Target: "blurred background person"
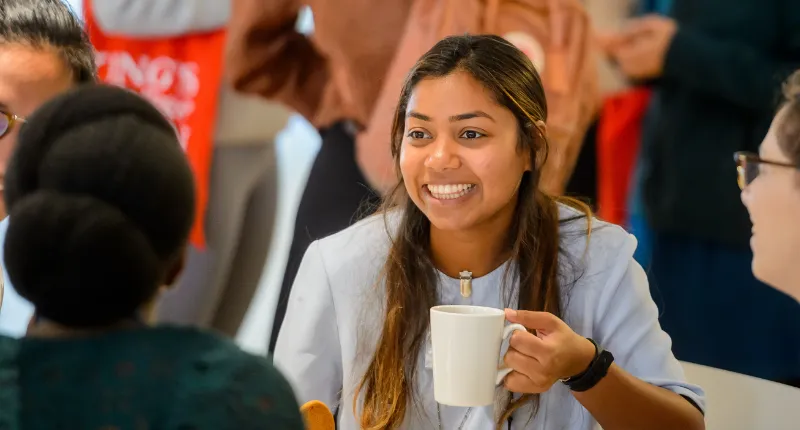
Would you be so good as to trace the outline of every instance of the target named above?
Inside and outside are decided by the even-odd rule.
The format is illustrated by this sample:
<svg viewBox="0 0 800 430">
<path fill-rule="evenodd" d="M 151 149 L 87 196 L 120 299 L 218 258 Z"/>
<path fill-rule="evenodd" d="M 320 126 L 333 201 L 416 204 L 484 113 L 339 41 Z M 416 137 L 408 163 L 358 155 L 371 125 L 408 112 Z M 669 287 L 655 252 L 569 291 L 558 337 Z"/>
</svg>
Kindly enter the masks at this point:
<svg viewBox="0 0 800 430">
<path fill-rule="evenodd" d="M 213 150 L 208 185 L 208 202 L 204 223 L 206 250 L 191 246 L 187 267 L 179 281 L 181 287 L 163 296 L 158 313 L 160 321 L 212 327 L 230 336 L 235 336 L 259 284 L 267 258 L 275 219 L 277 195 L 277 175 L 275 137 L 286 125 L 290 113 L 288 109 L 259 97 L 243 95 L 235 92 L 221 81 L 209 82 L 200 78 L 200 85 L 211 85 L 211 91 L 218 92 L 213 129 Z M 176 86 L 191 86 L 197 77 L 180 70 L 174 71 L 172 62 L 137 62 L 137 64 L 166 64 L 160 73 L 141 72 L 144 80 L 139 82 L 129 77 L 111 76 L 118 64 L 111 64 L 112 46 L 107 40 L 113 36 L 116 49 L 157 40 L 202 35 L 223 30 L 230 20 L 231 0 L 99 0 L 85 2 L 85 15 L 97 50 L 106 58 L 107 73 L 100 72 L 109 82 L 125 86 L 163 102 L 170 93 L 161 92 L 158 84 L 167 76 L 174 76 Z M 218 52 L 209 51 L 215 57 L 207 67 L 222 69 L 224 48 L 221 44 Z M 176 106 L 166 105 L 165 110 L 173 110 Z M 148 75 L 157 82 L 147 82 Z M 210 51 L 215 44 L 209 41 Z"/>
<path fill-rule="evenodd" d="M 661 308 L 661 324 L 674 340 L 674 350 L 678 359 L 793 384 L 800 383 L 800 313 L 796 303 L 784 295 L 759 285 L 749 269 L 752 255 L 748 245 L 750 223 L 731 179 L 730 154 L 737 150 L 754 150 L 767 131 L 779 94 L 780 84 L 800 63 L 800 2 L 744 0 L 735 3 L 716 0 L 674 0 L 669 17 L 651 15 L 632 21 L 613 41 L 612 54 L 624 73 L 633 80 L 654 80 L 655 90 L 645 122 L 643 134 L 641 185 L 648 222 L 654 233 L 650 275 L 654 298 Z"/>
<path fill-rule="evenodd" d="M 597 203 L 599 215 L 605 220 L 625 226 L 637 237 L 638 245 L 634 255 L 637 261 L 645 268 L 649 268 L 651 233 L 644 215 L 639 177 L 641 164 L 639 160 L 643 124 L 652 96 L 652 88 L 648 81 L 630 79 L 622 72 L 613 56 L 614 35 L 623 29 L 632 16 L 668 13 L 671 0 L 616 0 L 610 1 L 586 0 L 587 9 L 592 15 L 594 26 L 598 33 L 598 42 L 602 53 L 599 57 L 601 82 L 603 91 L 602 107 L 598 123 L 596 141 Z"/>
<path fill-rule="evenodd" d="M 116 428 L 269 429 L 300 430 L 305 428 L 290 385 L 266 359 L 245 353 L 227 338 L 192 328 L 151 326 L 153 306 L 161 292 L 174 282 L 184 265 L 187 242 L 194 217 L 194 177 L 172 125 L 154 106 L 132 92 L 111 86 L 87 86 L 55 98 L 36 111 L 24 125 L 5 177 L 5 201 L 11 215 L 5 242 L 5 265 L 20 294 L 34 304 L 37 317 L 23 339 L 0 337 L 0 373 L 18 375 L 0 386 L 0 427 L 40 429 L 67 428 Z"/>
<path fill-rule="evenodd" d="M 743 152 L 737 153 L 736 159 L 742 200 L 749 213 L 753 225 L 751 241 L 753 252 L 753 272 L 758 279 L 784 292 L 800 302 L 800 267 L 797 263 L 797 251 L 800 247 L 800 174 L 800 89 L 800 70 L 788 80 L 784 91 L 785 99 L 759 149 L 759 154 Z"/>
<path fill-rule="evenodd" d="M 95 81 L 96 69 L 93 50 L 80 22 L 60 0 L 2 0 L 0 4 L 0 77 L 0 178 L 4 177 L 8 160 L 17 143 L 20 127 L 34 110 L 51 98 L 76 86 Z M 3 305 L 0 311 L 0 332 L 17 336 L 22 335 L 33 312 L 32 305 L 18 295 L 4 273 L 5 285 Z M 8 221 L 4 204 L 0 201 L 0 244 L 4 239 Z M 0 245 L 0 260 L 4 249 Z"/>
<path fill-rule="evenodd" d="M 366 126 L 403 31 L 412 0 L 396 0 L 389 2 L 362 0 L 339 2 L 313 1 L 309 3 L 314 16 L 314 34 L 310 37 L 298 32 L 296 25 L 302 4 L 292 1 L 234 0 L 229 30 L 228 75 L 236 89 L 280 102 L 297 111 L 317 127 L 322 138 L 322 144 L 313 164 L 297 213 L 292 242 L 279 296 L 270 339 L 269 352 L 273 350 L 285 313 L 289 294 L 303 256 L 312 241 L 342 230 L 377 205 L 379 193 L 373 190 L 356 161 L 355 135 Z"/>
<path fill-rule="evenodd" d="M 634 168 L 631 174 L 628 190 L 627 209 L 627 226 L 636 237 L 639 242 L 635 257 L 642 266 L 649 269 L 652 252 L 652 230 L 648 224 L 642 191 L 642 179 L 645 164 L 641 147 L 642 130 L 644 123 L 644 118 L 649 110 L 649 105 L 652 101 L 652 88 L 650 80 L 645 79 L 644 81 L 637 81 L 640 89 L 647 92 L 648 96 L 646 105 L 638 118 L 639 124 L 639 142 L 637 155 Z M 672 0 L 639 0 L 638 14 L 644 16 L 652 14 L 668 15 L 672 4 Z"/>
<path fill-rule="evenodd" d="M 629 86 L 628 78 L 622 74 L 610 58 L 604 55 L 596 55 L 600 100 L 598 104 L 601 108 L 598 112 L 586 134 L 572 174 L 566 187 L 566 194 L 574 196 L 586 202 L 596 211 L 600 210 L 599 214 L 603 219 L 620 224 L 618 220 L 612 219 L 607 212 L 609 207 L 613 206 L 606 201 L 601 203 L 599 196 L 602 179 L 601 174 L 608 176 L 609 172 L 602 170 L 601 160 L 598 156 L 601 151 L 598 133 L 598 125 L 602 123 L 604 112 L 603 105 L 607 99 L 627 90 Z M 597 34 L 596 40 L 598 47 L 602 49 L 602 35 L 610 31 L 618 31 L 631 15 L 637 0 L 581 0 L 591 20 L 592 28 Z M 609 152 L 619 153 L 618 148 L 611 148 Z"/>
</svg>

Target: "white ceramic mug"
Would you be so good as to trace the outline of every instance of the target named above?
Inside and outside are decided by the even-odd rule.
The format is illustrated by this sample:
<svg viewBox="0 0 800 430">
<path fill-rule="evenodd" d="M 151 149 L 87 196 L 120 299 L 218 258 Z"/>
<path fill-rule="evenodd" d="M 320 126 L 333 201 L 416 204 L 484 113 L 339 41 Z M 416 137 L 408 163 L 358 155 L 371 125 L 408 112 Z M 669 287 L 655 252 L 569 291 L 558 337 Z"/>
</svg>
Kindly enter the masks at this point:
<svg viewBox="0 0 800 430">
<path fill-rule="evenodd" d="M 463 407 L 479 407 L 494 403 L 496 388 L 512 369 L 499 367 L 501 344 L 516 330 L 527 331 L 525 327 L 519 324 L 505 325 L 505 314 L 503 310 L 485 307 L 460 305 L 434 306 L 430 311 L 434 394 L 436 401 L 443 405 Z"/>
</svg>

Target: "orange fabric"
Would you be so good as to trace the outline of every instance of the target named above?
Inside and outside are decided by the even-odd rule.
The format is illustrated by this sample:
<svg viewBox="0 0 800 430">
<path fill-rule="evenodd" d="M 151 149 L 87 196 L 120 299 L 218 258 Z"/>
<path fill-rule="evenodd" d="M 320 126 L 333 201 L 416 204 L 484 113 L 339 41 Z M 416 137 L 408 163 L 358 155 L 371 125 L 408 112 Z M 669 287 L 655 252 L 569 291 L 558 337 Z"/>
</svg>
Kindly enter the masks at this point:
<svg viewBox="0 0 800 430">
<path fill-rule="evenodd" d="M 640 145 L 643 119 L 651 98 L 651 90 L 643 88 L 635 88 L 610 97 L 604 103 L 598 126 L 597 141 L 598 187 L 598 215 L 605 220 L 617 224 L 626 222 L 630 182 Z"/>
<path fill-rule="evenodd" d="M 308 430 L 335 430 L 335 422 L 332 414 L 327 406 L 322 401 L 313 400 L 304 404 L 301 408 L 301 412 L 304 418 Z"/>
<path fill-rule="evenodd" d="M 305 117 L 317 128 L 325 129 L 342 120 L 350 120 L 362 126 L 366 125 L 399 41 L 413 0 L 234 0 L 227 32 L 229 40 L 226 65 L 226 76 L 238 91 L 257 95 L 285 104 Z M 298 33 L 296 25 L 301 9 L 307 5 L 313 12 L 313 35 L 308 36 Z"/>
<path fill-rule="evenodd" d="M 547 128 L 551 151 L 541 179 L 541 187 L 554 194 L 562 193 L 576 162 L 582 141 L 598 108 L 598 79 L 590 20 L 580 0 L 415 0 L 397 51 L 366 129 L 357 139 L 376 143 L 369 145 L 388 155 L 392 120 L 406 75 L 420 57 L 444 37 L 453 35 L 489 33 L 502 36 L 527 54 L 541 75 L 548 106 Z M 387 174 L 394 174 L 393 170 L 387 169 Z"/>
<path fill-rule="evenodd" d="M 107 83 L 122 86 L 143 95 L 156 105 L 174 124 L 195 176 L 196 188 L 196 207 L 195 222 L 190 235 L 191 243 L 200 248 L 205 248 L 204 221 L 208 197 L 208 187 L 213 145 L 213 137 L 219 91 L 222 78 L 222 62 L 225 46 L 225 30 L 167 38 L 140 39 L 118 34 L 104 33 L 97 24 L 92 14 L 91 0 L 85 0 L 84 9 L 88 34 L 96 50 L 100 79 Z"/>
</svg>

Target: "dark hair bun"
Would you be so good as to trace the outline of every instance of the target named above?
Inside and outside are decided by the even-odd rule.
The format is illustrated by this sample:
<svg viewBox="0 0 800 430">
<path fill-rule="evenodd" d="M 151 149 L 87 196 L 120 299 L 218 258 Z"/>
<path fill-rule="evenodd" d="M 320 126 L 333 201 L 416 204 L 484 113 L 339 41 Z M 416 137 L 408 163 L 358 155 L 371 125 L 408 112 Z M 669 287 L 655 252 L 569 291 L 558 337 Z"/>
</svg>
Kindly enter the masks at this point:
<svg viewBox="0 0 800 430">
<path fill-rule="evenodd" d="M 77 326 L 99 325 L 115 321 L 125 316 L 133 317 L 138 307 L 152 297 L 155 289 L 142 286 L 157 287 L 160 263 L 148 242 L 147 237 L 116 208 L 92 197 L 73 196 L 49 191 L 38 191 L 21 199 L 14 207 L 10 215 L 12 224 L 7 233 L 5 245 L 7 252 L 5 257 L 11 277 L 22 282 L 15 283 L 20 294 L 36 305 L 37 312 L 48 319 Z"/>
<path fill-rule="evenodd" d="M 171 124 L 149 103 L 137 95 L 117 87 L 89 85 L 60 96 L 46 104 L 31 116 L 21 131 L 19 141 L 7 170 L 5 185 L 5 198 L 10 218 L 4 249 L 6 268 L 16 290 L 35 305 L 39 316 L 70 326 L 97 326 L 134 316 L 137 309 L 152 298 L 169 270 L 183 251 L 194 214 L 194 191 L 192 174 Z"/>
</svg>

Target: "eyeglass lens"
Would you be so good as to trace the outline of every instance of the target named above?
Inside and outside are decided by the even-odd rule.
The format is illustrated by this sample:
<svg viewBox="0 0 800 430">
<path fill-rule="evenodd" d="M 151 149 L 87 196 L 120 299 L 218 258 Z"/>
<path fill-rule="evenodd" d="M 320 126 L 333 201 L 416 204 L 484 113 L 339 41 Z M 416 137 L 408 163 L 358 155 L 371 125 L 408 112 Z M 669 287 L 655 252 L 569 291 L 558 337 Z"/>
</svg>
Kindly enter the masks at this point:
<svg viewBox="0 0 800 430">
<path fill-rule="evenodd" d="M 11 120 L 8 114 L 1 112 L 0 113 L 0 137 L 4 136 L 9 130 Z"/>
<path fill-rule="evenodd" d="M 742 189 L 751 183 L 755 180 L 759 173 L 759 162 L 755 160 L 746 159 L 742 159 L 737 169 L 738 175 L 738 184 Z"/>
</svg>

